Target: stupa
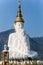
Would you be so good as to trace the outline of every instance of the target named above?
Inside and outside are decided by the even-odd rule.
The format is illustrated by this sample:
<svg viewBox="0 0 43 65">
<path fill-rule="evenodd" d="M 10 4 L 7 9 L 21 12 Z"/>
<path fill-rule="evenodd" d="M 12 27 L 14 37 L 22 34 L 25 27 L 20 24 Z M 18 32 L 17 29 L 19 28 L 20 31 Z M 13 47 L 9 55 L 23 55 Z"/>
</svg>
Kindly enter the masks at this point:
<svg viewBox="0 0 43 65">
<path fill-rule="evenodd" d="M 15 32 L 14 32 L 9 35 L 8 43 L 9 51 L 9 58 L 14 58 L 12 59 L 19 58 L 24 58 L 29 57 L 33 58 L 37 57 L 38 53 L 35 51 L 30 50 L 30 45 L 29 38 L 26 33 L 23 27 L 24 25 L 24 21 L 22 17 L 21 8 L 20 0 L 18 0 L 18 10 L 16 19 L 14 23 Z"/>
</svg>

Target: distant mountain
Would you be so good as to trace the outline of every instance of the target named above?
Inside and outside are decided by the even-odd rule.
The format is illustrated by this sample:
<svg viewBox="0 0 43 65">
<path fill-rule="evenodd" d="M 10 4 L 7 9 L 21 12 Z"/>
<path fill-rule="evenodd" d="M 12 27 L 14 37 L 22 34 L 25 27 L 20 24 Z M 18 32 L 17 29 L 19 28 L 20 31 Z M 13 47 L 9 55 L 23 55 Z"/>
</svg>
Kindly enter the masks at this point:
<svg viewBox="0 0 43 65">
<path fill-rule="evenodd" d="M 43 60 L 43 37 L 31 38 L 29 36 L 30 42 L 30 46 L 31 50 L 37 51 L 38 53 L 38 59 Z M 0 33 L 0 60 L 1 58 L 1 53 L 5 44 L 8 44 L 8 38 L 10 33 L 14 32 L 14 29 L 13 29 L 3 32 Z"/>
</svg>

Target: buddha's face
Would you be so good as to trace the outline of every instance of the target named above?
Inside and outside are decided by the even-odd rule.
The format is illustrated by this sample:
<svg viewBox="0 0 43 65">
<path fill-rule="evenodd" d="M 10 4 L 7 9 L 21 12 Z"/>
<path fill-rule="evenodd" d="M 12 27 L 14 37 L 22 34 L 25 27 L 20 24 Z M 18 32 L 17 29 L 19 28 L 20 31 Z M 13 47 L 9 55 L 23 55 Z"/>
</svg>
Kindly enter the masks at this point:
<svg viewBox="0 0 43 65">
<path fill-rule="evenodd" d="M 16 31 L 23 28 L 24 25 L 23 22 L 17 22 L 14 27 L 15 27 L 15 29 Z"/>
</svg>

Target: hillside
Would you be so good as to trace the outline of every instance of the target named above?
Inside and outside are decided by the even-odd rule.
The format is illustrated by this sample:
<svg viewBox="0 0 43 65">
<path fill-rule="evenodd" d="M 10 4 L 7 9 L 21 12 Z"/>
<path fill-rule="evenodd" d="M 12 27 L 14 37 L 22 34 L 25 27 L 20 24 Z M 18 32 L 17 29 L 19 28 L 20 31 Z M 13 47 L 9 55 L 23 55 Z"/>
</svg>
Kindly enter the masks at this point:
<svg viewBox="0 0 43 65">
<path fill-rule="evenodd" d="M 39 55 L 38 59 L 41 59 L 42 61 L 43 57 L 43 37 L 33 38 L 28 37 L 30 38 L 30 46 L 32 50 L 37 51 Z M 14 32 L 14 30 L 13 29 L 3 32 L 0 33 L 0 59 L 1 57 L 1 53 L 3 49 L 4 44 L 7 44 L 8 42 L 8 37 L 10 33 Z"/>
</svg>

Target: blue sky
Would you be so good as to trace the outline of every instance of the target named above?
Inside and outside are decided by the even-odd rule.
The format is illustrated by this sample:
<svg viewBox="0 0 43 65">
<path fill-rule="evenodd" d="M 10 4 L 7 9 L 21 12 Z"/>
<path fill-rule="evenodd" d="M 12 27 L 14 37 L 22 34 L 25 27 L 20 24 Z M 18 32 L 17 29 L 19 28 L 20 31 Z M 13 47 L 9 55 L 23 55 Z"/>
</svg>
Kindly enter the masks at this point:
<svg viewBox="0 0 43 65">
<path fill-rule="evenodd" d="M 43 36 L 43 0 L 21 0 L 21 7 L 22 13 L 25 23 L 24 22 L 24 27 L 25 29 L 27 34 L 31 37 L 38 37 Z M 18 0 L 0 0 L 0 32 L 7 31 L 5 30 L 13 29 L 13 23 L 15 20 L 17 14 Z"/>
</svg>

